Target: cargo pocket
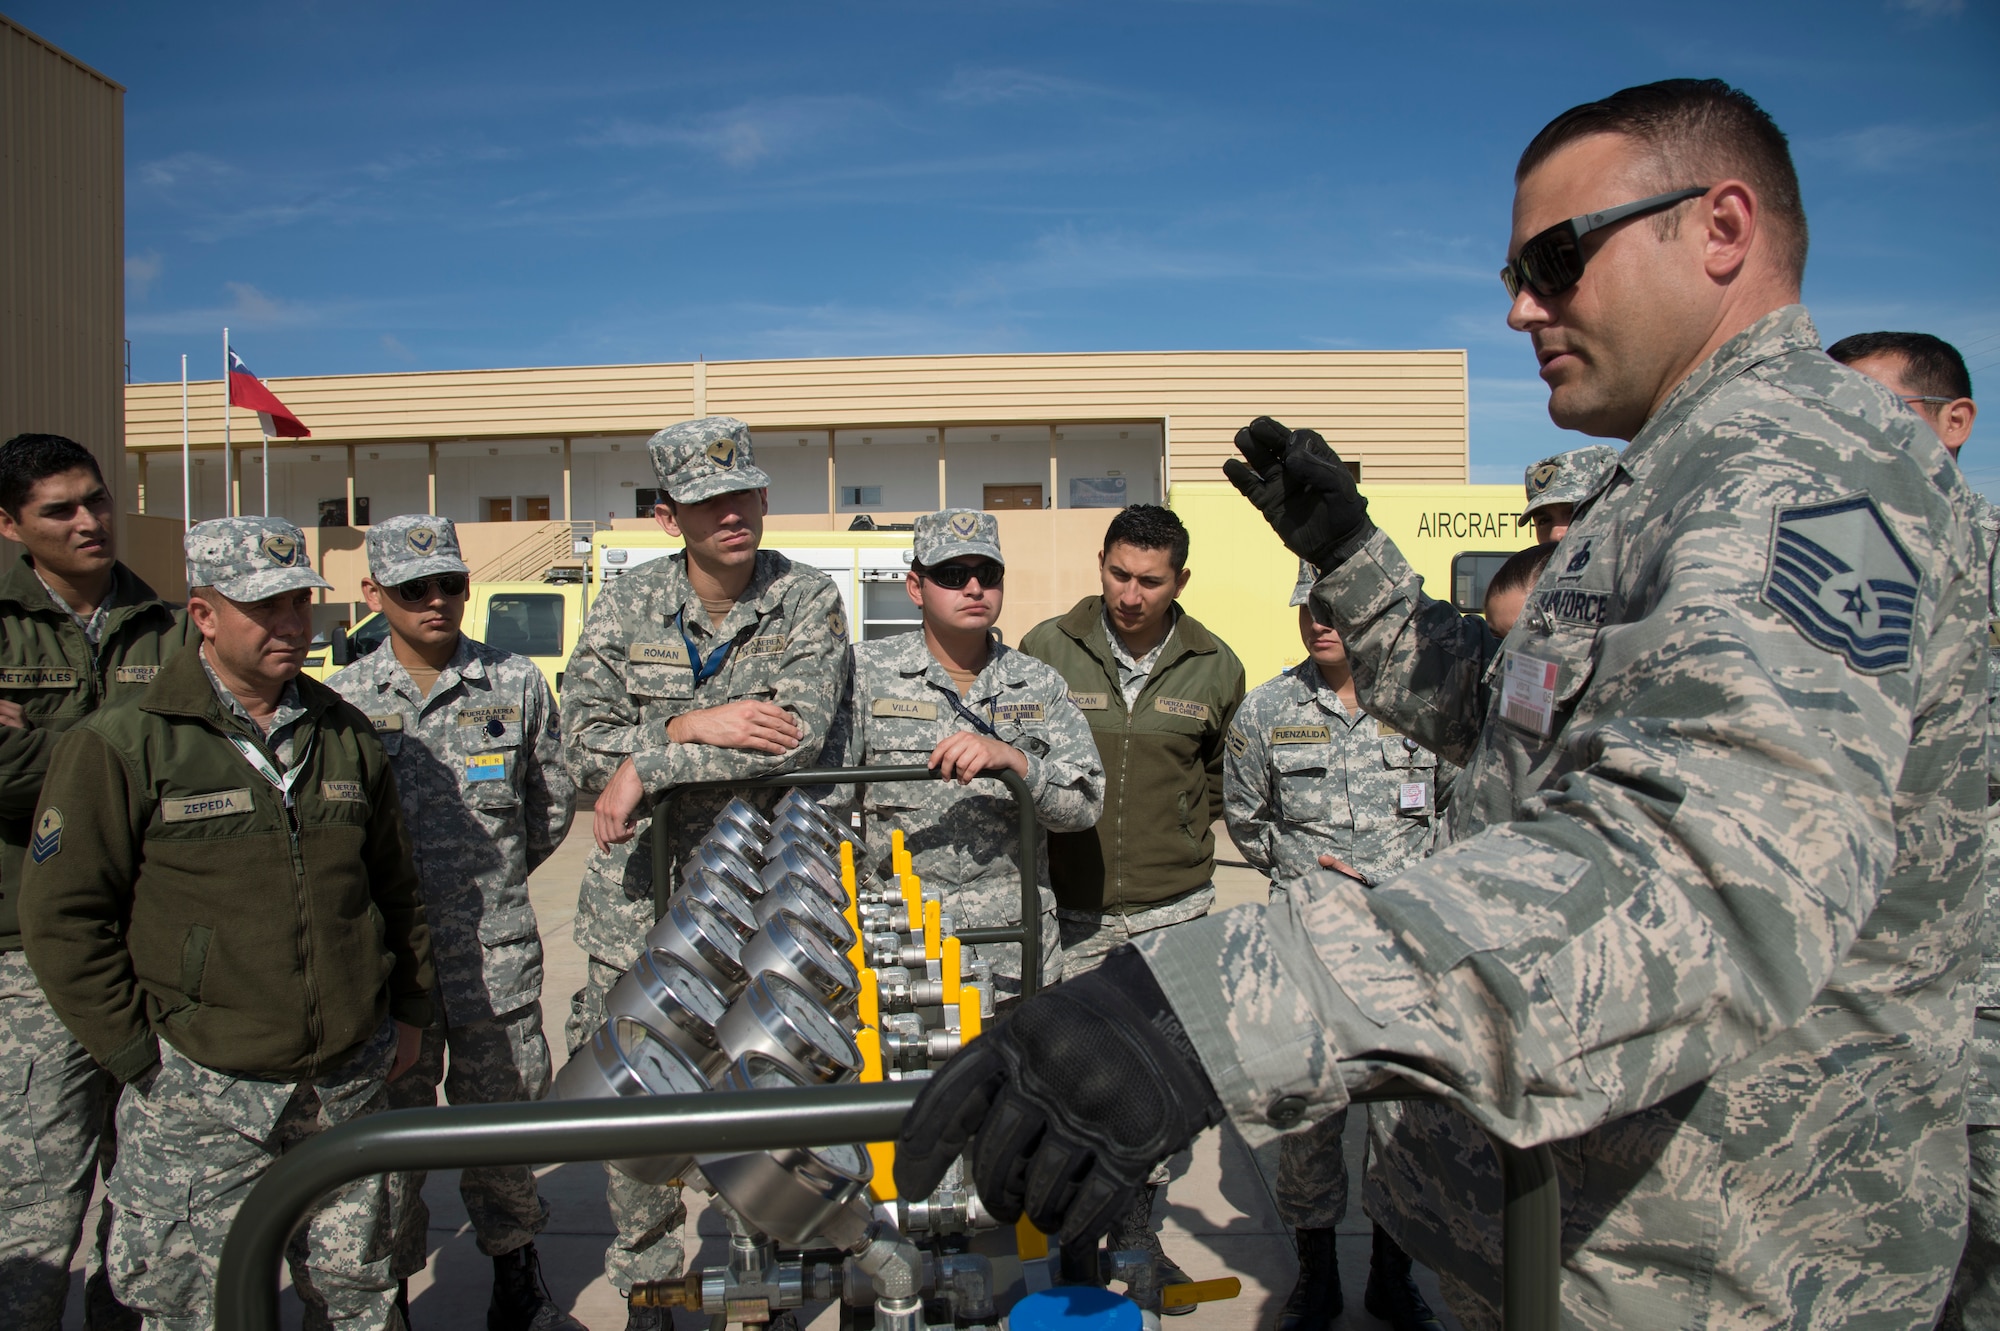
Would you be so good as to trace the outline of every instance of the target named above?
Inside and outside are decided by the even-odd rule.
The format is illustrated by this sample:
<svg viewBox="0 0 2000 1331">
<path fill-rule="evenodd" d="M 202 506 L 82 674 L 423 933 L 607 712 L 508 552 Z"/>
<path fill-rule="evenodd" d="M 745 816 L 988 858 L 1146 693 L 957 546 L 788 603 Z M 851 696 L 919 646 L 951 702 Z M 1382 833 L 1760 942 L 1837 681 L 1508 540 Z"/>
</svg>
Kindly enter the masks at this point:
<svg viewBox="0 0 2000 1331">
<path fill-rule="evenodd" d="M 36 1112 L 29 1095 L 34 1073 L 41 1059 L 24 1059 L 18 1062 L 8 1059 L 0 1068 L 6 1075 L 0 1081 L 0 1210 L 9 1210 L 46 1201 L 50 1194 L 42 1169 L 36 1138 Z"/>
<path fill-rule="evenodd" d="M 204 976 L 212 939 L 212 930 L 208 926 L 196 924 L 190 926 L 184 939 L 181 961 L 180 990 L 190 1003 L 198 1005 L 202 1002 Z"/>
</svg>

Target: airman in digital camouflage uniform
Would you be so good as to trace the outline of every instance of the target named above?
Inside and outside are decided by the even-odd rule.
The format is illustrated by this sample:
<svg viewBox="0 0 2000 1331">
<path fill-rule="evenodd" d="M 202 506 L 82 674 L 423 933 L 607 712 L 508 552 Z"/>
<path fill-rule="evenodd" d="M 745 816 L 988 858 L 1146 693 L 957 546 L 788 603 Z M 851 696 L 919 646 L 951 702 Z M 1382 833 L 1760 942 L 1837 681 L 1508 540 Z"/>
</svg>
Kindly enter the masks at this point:
<svg viewBox="0 0 2000 1331">
<path fill-rule="evenodd" d="M 2000 570 L 2000 509 L 1978 492 L 1967 492 L 1987 586 L 1987 813 L 1985 895 L 1981 967 L 1973 985 L 1974 1033 L 1965 1099 L 1970 1166 L 1967 1240 L 1939 1331 L 2000 1326 L 2000 892 L 2000 705 Z M 1845 337 L 1828 348 L 1830 357 L 1883 383 L 1922 419 L 1956 460 L 1970 437 L 1977 415 L 1969 373 L 1957 349 L 1931 334 L 1877 331 Z"/>
<path fill-rule="evenodd" d="M 434 1106 L 441 1083 L 451 1104 L 533 1101 L 547 1094 L 551 1064 L 540 1003 L 544 956 L 527 878 L 559 846 L 571 823 L 574 788 L 562 761 L 559 717 L 545 678 L 534 661 L 477 642 L 460 632 L 470 581 L 452 522 L 433 514 L 396 516 L 371 527 L 367 540 L 370 577 L 362 586 L 369 605 L 387 618 L 391 631 L 383 646 L 329 678 L 328 685 L 368 715 L 391 761 L 407 825 L 419 830 L 411 847 L 430 926 L 439 984 L 417 1064 L 389 1087 L 392 1108 Z M 582 1326 L 554 1305 L 541 1278 L 534 1238 L 548 1223 L 532 1170 L 525 1165 L 464 1168 L 458 1184 L 480 1249 L 495 1262 L 490 1331 L 575 1331 Z M 426 1265 L 429 1218 L 420 1171 L 399 1179 L 395 1273 L 404 1282 Z"/>
<path fill-rule="evenodd" d="M 603 997 L 631 964 L 674 885 L 653 883 L 650 802 L 671 795 L 674 862 L 688 854 L 730 796 L 727 791 L 674 793 L 688 782 L 757 776 L 798 767 L 821 752 L 843 687 L 849 632 L 839 592 L 826 574 L 760 547 L 768 477 L 753 464 L 748 426 L 730 417 L 710 417 L 669 426 L 649 441 L 652 463 L 670 499 L 655 512 L 664 531 L 685 538 L 686 549 L 622 575 L 599 593 L 565 674 L 565 759 L 580 788 L 599 792 L 592 826 L 598 848 L 587 864 L 574 925 L 575 938 L 589 957 L 587 985 L 574 999 L 566 1035 L 573 1051 L 603 1023 Z M 606 1257 L 606 1275 L 623 1294 L 636 1282 L 662 1281 L 680 1274 L 682 1209 L 678 1188 L 645 1186 L 609 1169 L 608 1197 L 618 1234 Z M 659 1310 L 634 1308 L 627 1313 L 633 1330 L 663 1326 Z"/>
<path fill-rule="evenodd" d="M 1281 903 L 1299 880 L 1326 867 L 1351 871 L 1367 883 L 1386 881 L 1425 853 L 1456 768 L 1363 712 L 1338 630 L 1319 621 L 1309 600 L 1316 572 L 1302 560 L 1290 603 L 1296 609 L 1307 659 L 1247 693 L 1224 742 L 1224 817 L 1232 839 L 1250 865 L 1269 876 L 1272 899 Z M 1279 1314 L 1276 1331 L 1323 1331 L 1343 1309 L 1335 1228 L 1347 1210 L 1348 1178 L 1341 1140 L 1347 1113 L 1341 1109 L 1305 1130 L 1281 1137 L 1276 1197 L 1280 1218 L 1295 1231 L 1300 1278 Z M 1365 1301 L 1370 1313 L 1398 1328 L 1419 1328 L 1433 1315 L 1411 1280 L 1409 1257 L 1377 1226 Z"/>
<path fill-rule="evenodd" d="M 389 761 L 366 718 L 301 670 L 311 637 L 311 589 L 329 586 L 311 567 L 302 533 L 280 518 L 239 516 L 195 524 L 186 537 L 190 617 L 204 641 L 169 657 L 143 693 L 101 709 L 59 740 L 44 787 L 20 914 L 27 955 L 54 1008 L 94 1058 L 125 1085 L 117 1109 L 119 1156 L 106 1188 L 116 1208 L 106 1263 L 115 1293 L 155 1331 L 192 1331 L 209 1325 L 216 1266 L 232 1218 L 257 1179 L 289 1148 L 331 1126 L 387 1108 L 387 1082 L 414 1061 L 431 1012 L 432 964 L 428 930 Z M 390 1187 L 379 1174 L 337 1188 L 315 1207 L 289 1245 L 294 1286 L 308 1305 L 308 1323 L 402 1328 L 391 1258 Z"/>
<path fill-rule="evenodd" d="M 0 535 L 25 547 L 0 578 L 0 1085 L 9 1089 L 0 1096 L 0 1326 L 50 1328 L 60 1323 L 74 1254 L 98 1169 L 109 1170 L 109 1115 L 116 1085 L 50 1009 L 21 948 L 18 908 L 23 869 L 33 843 L 36 803 L 59 736 L 101 706 L 141 691 L 190 634 L 185 618 L 116 558 L 113 497 L 89 451 L 56 434 L 23 434 L 0 447 Z M 92 1331 L 107 1331 L 122 1321 L 100 1262 L 109 1215 L 101 1211 L 85 1292 L 84 1324 Z"/>
<path fill-rule="evenodd" d="M 1389 1169 L 1382 1223 L 1438 1276 L 1470 1331 L 1498 1324 L 1500 1179 L 1472 1124 L 1518 1146 L 1559 1142 L 1565 1325 L 1591 1328 L 1752 1326 L 1930 1331 L 1943 1304 L 1966 1224 L 1964 1094 L 1981 867 L 1987 589 L 1962 478 L 1938 440 L 1881 386 L 1832 363 L 1798 298 L 1807 231 L 1785 138 L 1752 99 L 1716 80 L 1666 80 L 1573 109 L 1538 134 L 1517 168 L 1508 322 L 1532 337 L 1557 424 L 1630 441 L 1611 480 L 1583 507 L 1507 639 L 1423 594 L 1417 574 L 1371 522 L 1347 468 L 1318 435 L 1258 419 L 1225 470 L 1295 552 L 1326 571 L 1313 593 L 1347 642 L 1364 705 L 1466 769 L 1453 788 L 1452 843 L 1374 890 L 1322 871 L 1277 911 L 1241 910 L 1165 933 L 1034 1000 L 928 1081 L 898 1141 L 897 1184 L 915 1194 L 984 1123 L 1044 1123 L 1037 1140 L 979 1140 L 974 1183 L 1002 1220 L 1027 1154 L 1068 1161 L 1058 1195 L 1029 1198 L 1038 1225 L 1090 1226 L 1160 1153 L 1227 1113 L 1253 1140 L 1341 1108 L 1352 1091 L 1398 1081 L 1447 1099 L 1465 1133 L 1445 1136 L 1412 1105 L 1402 1118 L 1409 1170 Z M 1044 1079 L 1015 1078 L 1009 1066 L 1089 1066 L 1090 1080 L 1063 1082 L 1061 1117 L 1045 1113 Z"/>
<path fill-rule="evenodd" d="M 902 829 L 915 873 L 927 885 L 942 888 L 944 909 L 961 928 L 1019 924 L 1021 891 L 1016 812 L 1012 795 L 991 783 L 966 790 L 976 773 L 1005 767 L 1026 780 L 1045 831 L 1076 831 L 1094 825 L 1103 807 L 1103 775 L 1097 748 L 1063 678 L 1045 663 L 992 639 L 1003 598 L 998 522 L 990 513 L 950 508 L 916 519 L 908 595 L 923 611 L 923 629 L 853 646 L 850 687 L 822 760 L 823 765 L 927 765 L 946 774 L 942 781 L 839 788 L 828 803 L 843 818 L 859 802 L 865 810 L 865 844 L 886 863 L 892 829 Z M 1042 902 L 1041 984 L 1061 978 L 1061 951 L 1044 841 L 1036 851 Z M 981 949 L 992 959 L 996 996 L 1019 995 L 1021 948 L 1006 943 Z"/>
<path fill-rule="evenodd" d="M 1606 445 L 1591 445 L 1542 459 L 1526 468 L 1524 483 L 1527 505 L 1519 515 L 1519 526 L 1532 527 L 1540 544 L 1553 544 L 1563 539 L 1578 505 L 1595 492 L 1616 464 L 1617 452 Z"/>
</svg>

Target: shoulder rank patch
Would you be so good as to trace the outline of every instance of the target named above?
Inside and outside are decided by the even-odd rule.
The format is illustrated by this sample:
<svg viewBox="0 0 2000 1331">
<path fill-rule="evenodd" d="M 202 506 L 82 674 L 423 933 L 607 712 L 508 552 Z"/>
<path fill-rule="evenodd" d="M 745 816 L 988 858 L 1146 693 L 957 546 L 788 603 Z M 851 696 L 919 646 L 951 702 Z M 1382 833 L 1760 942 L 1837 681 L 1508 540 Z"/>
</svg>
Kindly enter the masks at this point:
<svg viewBox="0 0 2000 1331">
<path fill-rule="evenodd" d="M 997 723 L 1010 723 L 1019 724 L 1040 723 L 1046 720 L 1044 705 L 1040 702 L 996 703 L 992 709 L 992 719 Z"/>
<path fill-rule="evenodd" d="M 169 798 L 161 802 L 162 820 L 168 824 L 213 818 L 253 811 L 255 806 L 250 790 L 240 788 L 231 790 L 193 796 Z"/>
<path fill-rule="evenodd" d="M 826 624 L 829 635 L 836 640 L 845 641 L 848 635 L 848 627 L 845 615 L 838 609 L 828 610 L 826 617 Z"/>
<path fill-rule="evenodd" d="M 935 720 L 939 714 L 936 702 L 888 697 L 877 697 L 871 700 L 870 715 L 877 717 L 884 717 Z"/>
<path fill-rule="evenodd" d="M 1248 737 L 1237 727 L 1232 725 L 1225 737 L 1225 744 L 1229 751 L 1238 758 L 1242 758 L 1247 752 L 1249 745 Z"/>
<path fill-rule="evenodd" d="M 628 647 L 627 658 L 630 664 L 659 664 L 687 668 L 690 664 L 685 644 L 677 642 L 664 643 L 633 643 Z"/>
<path fill-rule="evenodd" d="M 330 802 L 367 802 L 362 783 L 355 781 L 333 780 L 323 780 L 321 784 L 321 797 Z"/>
<path fill-rule="evenodd" d="M 77 684 L 77 671 L 72 668 L 42 667 L 0 667 L 0 689 L 72 689 Z"/>
<path fill-rule="evenodd" d="M 1331 740 L 1330 728 L 1324 725 L 1293 725 L 1274 727 L 1270 733 L 1270 744 L 1277 745 L 1327 743 Z"/>
<path fill-rule="evenodd" d="M 1196 701 L 1162 696 L 1156 699 L 1155 708 L 1157 712 L 1173 716 L 1207 722 L 1210 716 L 1210 709 L 1206 704 Z"/>
<path fill-rule="evenodd" d="M 160 668 L 158 665 L 136 665 L 116 667 L 114 677 L 116 683 L 149 684 L 156 676 Z"/>
<path fill-rule="evenodd" d="M 1920 579 L 1916 566 L 1866 494 L 1823 503 L 1778 509 L 1762 597 L 1814 645 L 1845 658 L 1860 673 L 1875 674 L 1905 669 L 1909 662 L 1914 608 Z"/>
<path fill-rule="evenodd" d="M 1109 706 L 1109 694 L 1102 692 L 1079 692 L 1071 691 L 1070 697 L 1075 706 L 1082 710 L 1107 710 Z"/>
<path fill-rule="evenodd" d="M 1989 648 L 2000 648 L 2000 619 L 1989 620 Z"/>
<path fill-rule="evenodd" d="M 43 863 L 60 852 L 64 819 L 59 809 L 52 806 L 45 809 L 36 824 L 30 847 L 31 856 L 35 863 Z"/>
<path fill-rule="evenodd" d="M 763 635 L 751 638 L 738 649 L 744 658 L 754 658 L 781 655 L 785 649 L 787 637 L 784 633 Z"/>
<path fill-rule="evenodd" d="M 404 728 L 404 717 L 399 711 L 385 714 L 369 714 L 368 719 L 376 732 L 401 732 Z"/>
</svg>

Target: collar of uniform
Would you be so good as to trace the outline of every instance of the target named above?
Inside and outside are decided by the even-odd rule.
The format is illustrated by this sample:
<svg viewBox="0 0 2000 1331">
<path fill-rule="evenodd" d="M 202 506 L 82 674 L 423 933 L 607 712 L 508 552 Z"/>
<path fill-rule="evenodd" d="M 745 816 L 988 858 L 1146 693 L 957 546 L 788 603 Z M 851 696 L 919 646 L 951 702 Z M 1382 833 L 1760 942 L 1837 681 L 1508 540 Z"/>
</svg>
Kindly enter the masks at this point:
<svg viewBox="0 0 2000 1331">
<path fill-rule="evenodd" d="M 1113 659 L 1103 595 L 1085 597 L 1057 622 L 1061 630 L 1088 650 L 1109 668 Z M 1176 603 L 1176 619 L 1168 635 L 1176 642 L 1155 664 L 1155 671 L 1163 670 L 1182 654 L 1209 654 L 1217 650 L 1216 640 L 1197 620 Z"/>
<path fill-rule="evenodd" d="M 484 666 L 469 637 L 461 632 L 453 654 L 439 674 L 431 696 L 439 696 L 460 679 L 475 680 L 484 678 Z M 374 655 L 385 655 L 386 659 L 375 681 L 378 693 L 393 689 L 420 706 L 427 700 L 417 695 L 414 680 L 393 649 L 393 643 L 385 642 Z"/>
<path fill-rule="evenodd" d="M 956 684 L 930 651 L 920 630 L 896 636 L 913 640 L 908 643 L 898 643 L 891 663 L 898 673 L 907 678 L 923 677 L 943 688 L 956 692 Z M 1002 643 L 996 642 L 991 645 L 989 659 L 973 683 L 972 692 L 979 697 L 996 696 L 1002 688 L 1022 687 L 1026 682 L 1026 672 L 1017 652 Z"/>
<path fill-rule="evenodd" d="M 1315 662 L 1309 656 L 1292 669 L 1292 674 L 1306 699 L 1317 702 L 1321 707 L 1351 726 L 1358 723 L 1367 714 L 1359 708 L 1350 710 L 1341 699 L 1337 691 L 1327 685 Z"/>
<path fill-rule="evenodd" d="M 1721 345 L 1709 358 L 1678 385 L 1620 456 L 1618 465 L 1637 480 L 1645 480 L 1665 445 L 1706 398 L 1764 362 L 1801 351 L 1819 352 L 1821 339 L 1804 305 L 1792 304 L 1773 310 Z"/>
<path fill-rule="evenodd" d="M 0 575 L 0 602 L 11 601 L 28 613 L 41 612 L 68 619 L 68 615 L 52 596 L 34 568 L 32 558 L 24 550 Z M 107 615 L 105 630 L 107 635 L 134 614 L 155 609 L 171 610 L 152 588 L 121 562 L 115 562 L 110 597 L 111 609 Z"/>
<path fill-rule="evenodd" d="M 198 636 L 186 649 L 172 652 L 137 706 L 155 714 L 202 718 L 220 727 L 237 725 L 235 717 L 222 703 L 210 681 L 210 668 L 203 662 Z M 291 682 L 307 720 L 313 721 L 340 697 L 324 685 L 302 674 Z"/>
<path fill-rule="evenodd" d="M 670 560 L 674 575 L 667 589 L 670 622 L 676 617 L 693 632 L 720 642 L 733 638 L 747 626 L 754 624 L 783 600 L 783 576 L 791 569 L 791 562 L 778 551 L 758 549 L 752 578 L 719 626 L 710 627 L 705 610 L 687 577 L 685 552 L 679 552 Z"/>
</svg>

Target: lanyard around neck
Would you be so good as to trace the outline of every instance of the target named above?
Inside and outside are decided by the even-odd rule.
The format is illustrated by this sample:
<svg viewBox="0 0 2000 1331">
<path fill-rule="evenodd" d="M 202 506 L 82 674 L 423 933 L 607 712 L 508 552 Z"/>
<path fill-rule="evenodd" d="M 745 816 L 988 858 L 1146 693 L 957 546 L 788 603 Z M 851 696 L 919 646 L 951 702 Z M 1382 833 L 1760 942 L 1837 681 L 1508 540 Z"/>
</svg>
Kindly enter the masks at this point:
<svg viewBox="0 0 2000 1331">
<path fill-rule="evenodd" d="M 679 617 L 679 628 L 688 656 L 694 684 L 698 685 L 719 673 L 725 664 L 734 645 L 733 641 L 725 641 L 706 657 L 702 656 L 686 626 L 685 611 Z"/>
<path fill-rule="evenodd" d="M 280 793 L 285 807 L 293 807 L 293 788 L 305 769 L 316 735 L 316 728 L 308 728 L 294 762 L 287 772 L 280 774 L 265 753 L 256 745 L 239 735 L 231 734 L 227 737 L 254 770 L 268 783 Z"/>
<path fill-rule="evenodd" d="M 981 733 L 990 737 L 997 738 L 997 731 L 991 723 L 968 708 L 955 690 L 943 688 L 932 681 L 932 687 L 942 693 L 956 713 Z"/>
</svg>

